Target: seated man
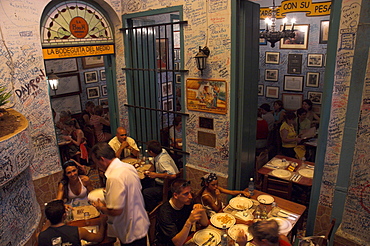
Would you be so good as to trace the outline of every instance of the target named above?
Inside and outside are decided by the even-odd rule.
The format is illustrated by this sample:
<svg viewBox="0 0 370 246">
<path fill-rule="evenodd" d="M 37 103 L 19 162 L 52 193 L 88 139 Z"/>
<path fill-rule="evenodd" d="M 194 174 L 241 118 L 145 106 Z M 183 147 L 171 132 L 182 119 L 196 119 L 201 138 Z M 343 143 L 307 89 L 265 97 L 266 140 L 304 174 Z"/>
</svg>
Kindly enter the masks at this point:
<svg viewBox="0 0 370 246">
<path fill-rule="evenodd" d="M 106 225 L 106 216 L 101 220 L 98 233 L 91 233 L 84 228 L 80 227 L 66 225 L 63 221 L 64 221 L 66 217 L 66 213 L 65 206 L 62 200 L 55 200 L 48 203 L 45 208 L 45 214 L 50 223 L 49 227 L 45 230 L 40 233 L 38 237 L 38 245 L 41 246 L 64 245 L 81 245 L 81 239 L 91 242 L 99 242 L 103 241 L 105 233 Z"/>
<path fill-rule="evenodd" d="M 208 226 L 208 219 L 205 210 L 201 204 L 193 204 L 191 191 L 190 182 L 183 179 L 177 179 L 172 182 L 171 189 L 173 195 L 170 200 L 163 204 L 159 209 L 157 216 L 157 223 L 156 228 L 157 232 L 156 239 L 157 246 L 178 246 L 183 245 L 187 238 L 193 224 L 197 222 L 202 226 Z"/>
<path fill-rule="evenodd" d="M 130 137 L 127 136 L 127 132 L 125 128 L 123 127 L 118 127 L 116 131 L 116 136 L 112 139 L 110 140 L 108 144 L 112 147 L 115 152 L 117 158 L 122 159 L 132 155 L 136 158 L 139 154 L 139 150 L 136 144 L 135 140 Z"/>
<path fill-rule="evenodd" d="M 146 208 L 147 211 L 152 211 L 158 203 L 162 200 L 163 188 L 164 179 L 167 178 L 173 179 L 179 171 L 174 161 L 164 148 L 163 149 L 160 143 L 154 140 L 149 141 L 147 146 L 148 154 L 154 157 L 154 162 L 155 172 L 147 172 L 145 175 L 150 178 L 155 179 L 155 186 L 147 188 L 143 190 L 143 194 Z"/>
</svg>

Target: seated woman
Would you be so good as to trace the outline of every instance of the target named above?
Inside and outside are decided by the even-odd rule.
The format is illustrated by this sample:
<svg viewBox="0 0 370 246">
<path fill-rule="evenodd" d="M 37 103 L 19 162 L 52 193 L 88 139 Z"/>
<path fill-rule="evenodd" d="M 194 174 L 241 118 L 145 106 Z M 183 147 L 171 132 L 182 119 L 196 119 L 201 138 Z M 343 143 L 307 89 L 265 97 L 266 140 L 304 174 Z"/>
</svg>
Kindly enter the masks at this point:
<svg viewBox="0 0 370 246">
<path fill-rule="evenodd" d="M 282 142 L 282 154 L 288 157 L 290 157 L 295 158 L 296 156 L 295 148 L 297 145 L 302 139 L 298 137 L 294 127 L 296 116 L 293 112 L 287 112 L 284 116 L 285 121 L 283 123 L 280 128 L 280 134 Z"/>
<path fill-rule="evenodd" d="M 288 238 L 284 235 L 279 233 L 279 226 L 276 220 L 264 220 L 253 223 L 248 229 L 249 233 L 254 237 L 252 243 L 257 246 L 291 246 Z M 240 246 L 246 246 L 248 242 L 245 233 L 241 230 L 237 236 L 236 241 Z"/>
<path fill-rule="evenodd" d="M 70 120 L 64 123 L 65 125 L 65 132 L 68 136 L 62 136 L 65 140 L 70 141 L 71 141 L 69 145 L 68 146 L 68 150 L 70 157 L 77 159 L 79 162 L 82 158 L 87 164 L 88 160 L 88 154 L 86 146 L 86 139 L 85 139 L 83 131 L 77 127 L 77 121 L 73 119 Z"/>
<path fill-rule="evenodd" d="M 208 216 L 210 217 L 215 213 L 220 212 L 223 207 L 223 205 L 220 198 L 220 194 L 222 193 L 231 195 L 235 196 L 241 194 L 248 197 L 250 196 L 249 192 L 244 191 L 230 190 L 223 188 L 218 186 L 218 182 L 217 177 L 215 173 L 209 173 L 202 177 L 202 181 L 201 183 L 202 189 L 198 192 L 197 197 L 200 201 L 202 205 L 206 208 Z"/>
<path fill-rule="evenodd" d="M 316 113 L 312 111 L 313 105 L 312 101 L 308 99 L 304 99 L 302 103 L 302 108 L 306 110 L 307 110 L 307 119 L 311 121 L 311 126 L 315 126 L 319 123 L 320 119 L 320 118 Z"/>
<path fill-rule="evenodd" d="M 58 186 L 58 191 L 56 199 L 59 200 L 66 200 L 66 204 L 74 207 L 79 206 L 89 205 L 87 196 L 89 192 L 93 190 L 92 185 L 88 176 L 82 174 L 79 162 L 78 164 L 75 160 L 69 160 L 62 165 L 63 172 L 63 176 Z"/>
<path fill-rule="evenodd" d="M 95 132 L 96 137 L 98 142 L 105 142 L 111 139 L 112 135 L 110 133 L 106 132 L 103 131 L 103 125 L 110 126 L 110 122 L 103 117 L 103 113 L 104 111 L 102 106 L 98 105 L 99 106 L 95 106 L 94 110 L 94 114 L 91 116 L 90 120 L 90 124 L 94 126 Z"/>
<path fill-rule="evenodd" d="M 295 127 L 296 132 L 300 135 L 304 133 L 309 129 L 311 128 L 311 122 L 308 118 L 307 120 L 307 112 L 305 109 L 301 108 L 297 110 L 296 129 Z"/>
</svg>

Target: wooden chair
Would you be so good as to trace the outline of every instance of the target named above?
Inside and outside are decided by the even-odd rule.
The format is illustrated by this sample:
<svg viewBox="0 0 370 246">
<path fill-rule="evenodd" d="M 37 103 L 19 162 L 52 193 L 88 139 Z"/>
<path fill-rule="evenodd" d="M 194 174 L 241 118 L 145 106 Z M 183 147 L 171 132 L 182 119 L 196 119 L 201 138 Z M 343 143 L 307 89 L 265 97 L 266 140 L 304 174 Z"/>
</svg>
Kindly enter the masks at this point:
<svg viewBox="0 0 370 246">
<path fill-rule="evenodd" d="M 289 200 L 292 198 L 292 181 L 285 180 L 270 176 L 266 174 L 264 177 L 262 191 L 270 194 L 273 195 Z"/>
<path fill-rule="evenodd" d="M 268 162 L 269 158 L 269 153 L 268 149 L 266 149 L 261 152 L 260 153 L 256 158 L 255 163 L 255 184 L 256 188 L 260 190 L 262 186 L 262 180 L 261 173 L 260 175 L 257 171 L 264 165 Z"/>
<path fill-rule="evenodd" d="M 159 209 L 159 208 L 163 203 L 164 202 L 160 202 L 152 211 L 148 213 L 148 217 L 149 217 L 150 224 L 148 232 L 148 236 L 150 245 L 154 245 L 154 243 L 156 235 L 156 227 L 157 213 Z"/>
<path fill-rule="evenodd" d="M 177 178 L 183 177 L 183 168 L 180 168 L 179 173 L 177 173 L 175 178 L 168 178 L 164 179 L 163 190 L 163 197 L 162 201 L 163 203 L 169 200 L 169 198 L 170 188 L 173 181 L 174 180 Z"/>
<path fill-rule="evenodd" d="M 324 236 L 309 236 L 301 238 L 299 245 L 305 246 L 306 245 L 314 245 L 311 243 L 314 243 L 316 245 L 325 246 L 329 245 L 329 241 L 333 231 L 336 221 L 336 220 L 337 219 L 333 218 L 327 231 Z"/>
</svg>

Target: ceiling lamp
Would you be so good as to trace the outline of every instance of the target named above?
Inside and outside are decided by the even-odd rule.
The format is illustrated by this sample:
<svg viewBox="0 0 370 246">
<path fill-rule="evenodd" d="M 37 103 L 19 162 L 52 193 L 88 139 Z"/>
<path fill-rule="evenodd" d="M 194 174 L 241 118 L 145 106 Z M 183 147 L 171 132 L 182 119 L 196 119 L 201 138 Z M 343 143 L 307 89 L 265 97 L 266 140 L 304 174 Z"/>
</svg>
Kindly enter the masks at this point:
<svg viewBox="0 0 370 246">
<path fill-rule="evenodd" d="M 47 80 L 49 84 L 51 89 L 54 91 L 54 92 L 56 96 L 56 91 L 58 88 L 59 81 L 59 77 L 56 76 L 52 69 L 51 72 L 51 73 L 47 75 Z"/>
<path fill-rule="evenodd" d="M 281 31 L 277 31 L 275 30 L 276 24 L 276 11 L 275 0 L 273 0 L 273 6 L 270 8 L 272 9 L 271 14 L 271 20 L 270 18 L 266 18 L 265 20 L 266 24 L 266 29 L 260 33 L 260 38 L 264 38 L 269 42 L 271 43 L 271 47 L 275 47 L 275 43 L 279 41 L 283 38 L 293 38 L 295 37 L 294 28 L 294 19 L 292 19 L 292 25 L 291 30 L 286 30 L 286 24 L 287 20 L 288 19 L 284 18 L 283 23 L 284 23 L 283 30 Z M 269 31 L 269 27 L 270 25 L 271 29 Z"/>
<path fill-rule="evenodd" d="M 196 63 L 198 70 L 200 70 L 202 75 L 203 70 L 206 68 L 206 60 L 208 57 L 210 53 L 210 51 L 208 47 L 206 46 L 202 49 L 200 45 L 199 47 L 199 51 L 194 58 L 196 59 Z"/>
</svg>

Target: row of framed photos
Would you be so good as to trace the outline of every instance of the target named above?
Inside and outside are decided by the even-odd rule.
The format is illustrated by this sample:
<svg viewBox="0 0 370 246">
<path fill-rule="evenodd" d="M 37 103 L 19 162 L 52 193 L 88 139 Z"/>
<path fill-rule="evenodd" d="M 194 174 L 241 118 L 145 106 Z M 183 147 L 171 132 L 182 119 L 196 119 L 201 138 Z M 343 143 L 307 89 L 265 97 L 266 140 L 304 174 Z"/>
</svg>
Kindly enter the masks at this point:
<svg viewBox="0 0 370 246">
<path fill-rule="evenodd" d="M 301 91 L 303 90 L 303 86 L 304 76 L 284 75 L 284 90 L 291 91 Z M 319 87 L 320 76 L 320 72 L 307 72 L 306 75 L 306 84 L 305 82 L 306 87 L 315 87 L 315 88 Z M 265 76 L 265 81 L 276 82 L 278 81 L 279 75 L 279 70 L 277 69 L 267 69 L 266 68 L 264 78 Z"/>
<path fill-rule="evenodd" d="M 271 98 L 278 99 L 280 95 L 279 92 L 280 88 L 276 86 L 266 86 L 266 90 L 264 90 L 264 85 L 259 84 L 258 87 L 258 95 L 260 96 L 264 96 L 268 98 Z M 322 102 L 322 92 L 312 91 L 308 91 L 307 94 L 307 98 L 311 100 L 313 104 L 321 104 Z M 282 97 L 286 99 L 286 101 L 288 96 L 290 100 L 298 101 L 301 103 L 303 100 L 303 94 L 282 93 Z M 284 102 L 284 106 L 286 109 L 286 105 Z"/>
<path fill-rule="evenodd" d="M 96 70 L 94 71 L 90 71 L 84 72 L 84 76 L 85 82 L 86 84 L 90 83 L 94 83 L 99 81 L 98 75 L 98 71 Z M 100 69 L 99 72 L 100 81 L 105 81 L 106 79 L 105 69 Z"/>
<path fill-rule="evenodd" d="M 99 98 L 102 95 L 103 96 L 107 96 L 108 94 L 107 90 L 107 86 L 106 85 L 102 85 L 101 88 L 101 94 L 100 96 L 100 93 L 99 86 L 89 87 L 86 88 L 87 98 L 90 99 Z"/>
<path fill-rule="evenodd" d="M 323 67 L 324 65 L 324 54 L 307 54 L 307 67 Z M 265 63 L 268 64 L 272 64 L 279 65 L 280 63 L 280 52 L 270 52 L 266 51 L 265 54 Z M 297 56 L 303 56 L 300 54 L 290 54 L 288 58 L 289 59 L 293 59 Z M 290 60 L 288 60 L 288 65 L 290 62 Z"/>
</svg>

